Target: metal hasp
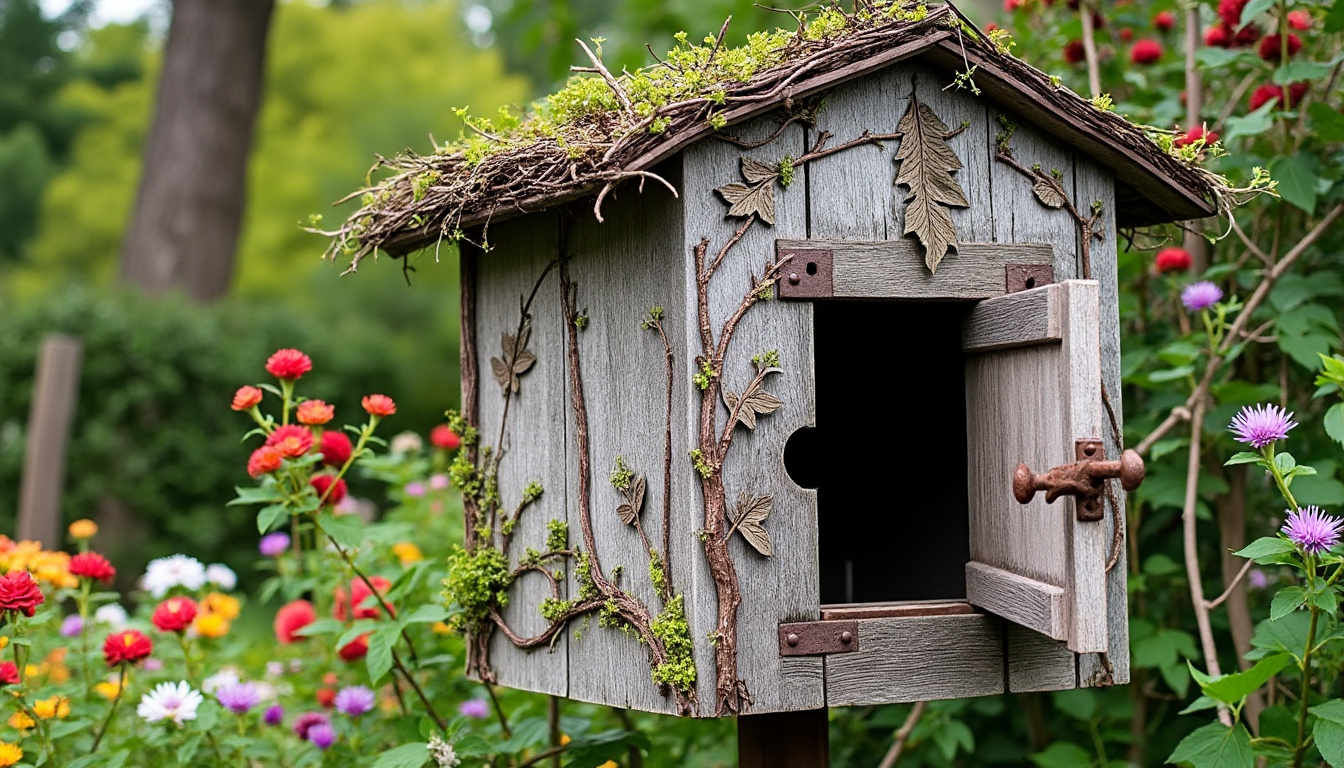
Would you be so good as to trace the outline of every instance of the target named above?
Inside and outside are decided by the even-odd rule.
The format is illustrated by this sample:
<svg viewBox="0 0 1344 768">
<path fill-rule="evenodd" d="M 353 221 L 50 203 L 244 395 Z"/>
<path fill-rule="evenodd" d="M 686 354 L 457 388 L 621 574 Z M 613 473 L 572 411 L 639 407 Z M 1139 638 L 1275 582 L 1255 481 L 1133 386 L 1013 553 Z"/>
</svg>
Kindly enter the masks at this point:
<svg viewBox="0 0 1344 768">
<path fill-rule="evenodd" d="M 1097 439 L 1076 440 L 1076 463 L 1054 467 L 1044 474 L 1034 474 L 1026 464 L 1019 464 L 1013 476 L 1013 495 L 1020 504 L 1029 503 L 1038 491 L 1045 491 L 1047 503 L 1054 502 L 1060 495 L 1071 495 L 1077 498 L 1077 519 L 1081 521 L 1100 521 L 1104 515 L 1101 499 L 1105 480 L 1118 478 L 1125 491 L 1132 491 L 1141 484 L 1145 476 L 1145 467 L 1142 457 L 1133 450 L 1125 450 L 1119 460 L 1105 461 L 1103 443 Z"/>
<path fill-rule="evenodd" d="M 782 624 L 778 626 L 780 656 L 801 656 L 824 655 L 853 652 L 859 649 L 858 622 L 855 620 L 837 620 Z"/>
<path fill-rule="evenodd" d="M 778 255 L 781 260 L 788 259 L 782 266 L 778 284 L 780 299 L 803 299 L 832 298 L 834 294 L 833 287 L 833 251 L 822 249 L 781 249 Z"/>
<path fill-rule="evenodd" d="M 1052 265 L 1046 264 L 1008 263 L 1005 267 L 1005 292 L 1010 294 L 1054 283 L 1054 270 Z"/>
</svg>

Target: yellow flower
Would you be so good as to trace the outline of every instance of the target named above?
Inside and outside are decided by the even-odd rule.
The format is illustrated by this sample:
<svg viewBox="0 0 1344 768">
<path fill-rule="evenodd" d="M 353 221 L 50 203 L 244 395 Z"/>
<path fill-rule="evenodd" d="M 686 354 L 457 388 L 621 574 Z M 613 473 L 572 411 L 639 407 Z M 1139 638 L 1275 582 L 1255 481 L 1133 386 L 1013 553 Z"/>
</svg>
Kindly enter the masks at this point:
<svg viewBox="0 0 1344 768">
<path fill-rule="evenodd" d="M 607 760 L 602 764 L 596 767 L 599 768 L 619 768 L 619 764 L 612 760 Z"/>
<path fill-rule="evenodd" d="M 71 523 L 68 528 L 68 532 L 71 538 L 77 540 L 89 539 L 95 536 L 98 531 L 98 526 L 94 521 L 87 519 L 81 519 Z"/>
<path fill-rule="evenodd" d="M 230 627 L 229 621 L 220 613 L 202 613 L 197 616 L 193 623 L 193 627 L 200 636 L 210 638 L 218 638 L 228 634 Z"/>
<path fill-rule="evenodd" d="M 45 665 L 41 666 L 31 664 L 25 665 L 24 674 L 24 678 L 30 678 L 37 677 L 44 674 L 46 672 Z"/>
<path fill-rule="evenodd" d="M 70 706 L 68 698 L 60 696 L 55 696 L 50 698 L 35 701 L 33 705 L 33 712 L 39 719 L 64 718 L 70 713 Z"/>
<path fill-rule="evenodd" d="M 449 634 L 453 633 L 453 629 L 448 624 L 441 622 L 435 622 L 431 627 L 432 631 L 437 634 Z"/>
<path fill-rule="evenodd" d="M 571 738 L 568 734 L 562 733 L 560 737 L 560 745 L 563 746 L 567 745 L 571 742 Z"/>
<path fill-rule="evenodd" d="M 0 767 L 12 766 L 19 762 L 23 756 L 23 751 L 18 745 L 6 742 L 0 741 Z"/>
<path fill-rule="evenodd" d="M 35 721 L 29 715 L 22 711 L 17 711 L 8 719 L 8 725 L 13 728 L 20 731 L 29 729 L 35 726 Z"/>
<path fill-rule="evenodd" d="M 202 606 L 205 612 L 219 614 L 226 620 L 231 621 L 237 618 L 240 612 L 240 603 L 238 599 L 227 594 L 217 592 L 213 592 L 206 595 L 202 602 Z"/>
<path fill-rule="evenodd" d="M 10 639 L 8 636 L 0 636 L 0 650 L 2 650 L 8 646 Z"/>
<path fill-rule="evenodd" d="M 96 683 L 94 690 L 108 700 L 115 699 L 120 689 L 119 682 L 113 680 Z"/>
<path fill-rule="evenodd" d="M 392 550 L 394 554 L 399 560 L 401 565 L 405 566 L 418 561 L 423 560 L 423 554 L 416 544 L 409 542 L 402 542 L 393 546 Z"/>
</svg>

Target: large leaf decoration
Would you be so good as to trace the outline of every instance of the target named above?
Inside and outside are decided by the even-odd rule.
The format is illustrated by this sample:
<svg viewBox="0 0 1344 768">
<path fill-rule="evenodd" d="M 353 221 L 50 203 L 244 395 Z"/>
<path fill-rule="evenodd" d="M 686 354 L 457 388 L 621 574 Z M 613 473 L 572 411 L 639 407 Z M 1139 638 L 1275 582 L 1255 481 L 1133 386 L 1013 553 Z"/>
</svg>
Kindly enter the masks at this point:
<svg viewBox="0 0 1344 768">
<path fill-rule="evenodd" d="M 924 246 L 926 264 L 933 274 L 949 248 L 957 246 L 957 235 L 947 206 L 968 207 L 968 203 L 962 190 L 951 174 L 964 166 L 947 143 L 949 132 L 946 126 L 928 106 L 924 104 L 912 93 L 909 107 L 896 128 L 901 140 L 895 159 L 900 166 L 894 184 L 906 186 L 910 191 L 903 201 L 906 205 L 904 234 L 914 234 Z"/>
<path fill-rule="evenodd" d="M 505 392 L 510 390 L 514 393 L 519 392 L 519 377 L 530 369 L 536 362 L 536 355 L 526 348 L 530 337 L 531 326 L 526 324 L 516 339 L 512 334 L 504 333 L 501 340 L 502 357 L 492 357 L 490 361 L 494 378 Z"/>
<path fill-rule="evenodd" d="M 762 389 L 762 380 L 756 378 L 741 398 L 741 405 L 737 412 L 737 422 L 742 424 L 748 428 L 754 430 L 757 416 L 770 414 L 784 405 L 783 401 Z M 725 403 L 731 413 L 738 405 L 739 398 L 725 387 L 720 389 Z M 779 368 L 769 368 L 765 373 L 780 372 Z"/>
<path fill-rule="evenodd" d="M 741 173 L 748 184 L 732 183 L 715 189 L 730 206 L 728 216 L 743 218 L 755 214 L 766 224 L 773 225 L 775 218 L 774 184 L 779 177 L 778 168 L 749 158 L 741 158 Z"/>
<path fill-rule="evenodd" d="M 761 554 L 768 557 L 772 555 L 772 545 L 770 537 L 763 524 L 772 510 L 772 497 L 768 495 L 755 497 L 746 492 L 741 492 L 731 514 L 733 525 L 749 544 Z"/>
<path fill-rule="evenodd" d="M 1049 179 L 1038 178 L 1033 184 L 1033 192 L 1040 203 L 1048 207 L 1057 209 L 1062 207 L 1066 202 L 1066 198 L 1057 182 L 1053 183 Z"/>
<path fill-rule="evenodd" d="M 629 487 L 623 491 L 626 501 L 618 506 L 617 513 L 622 523 L 628 525 L 634 524 L 642 509 L 645 493 L 645 479 L 641 476 L 630 483 Z"/>
</svg>

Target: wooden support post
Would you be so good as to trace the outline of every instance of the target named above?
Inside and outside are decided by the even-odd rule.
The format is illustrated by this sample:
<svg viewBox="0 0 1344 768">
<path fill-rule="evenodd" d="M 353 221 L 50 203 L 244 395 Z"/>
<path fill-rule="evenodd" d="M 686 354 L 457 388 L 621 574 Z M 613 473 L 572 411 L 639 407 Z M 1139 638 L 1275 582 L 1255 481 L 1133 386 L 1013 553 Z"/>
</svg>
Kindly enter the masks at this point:
<svg viewBox="0 0 1344 768">
<path fill-rule="evenodd" d="M 60 503 L 65 473 L 66 456 L 70 425 L 76 403 L 82 347 L 79 339 L 59 334 L 50 334 L 44 339 L 38 361 L 26 442 L 25 460 L 16 530 L 16 538 L 40 541 L 48 549 L 60 548 Z"/>
<path fill-rule="evenodd" d="M 739 768 L 829 768 L 828 709 L 819 709 L 756 715 L 746 715 L 738 717 Z"/>
</svg>

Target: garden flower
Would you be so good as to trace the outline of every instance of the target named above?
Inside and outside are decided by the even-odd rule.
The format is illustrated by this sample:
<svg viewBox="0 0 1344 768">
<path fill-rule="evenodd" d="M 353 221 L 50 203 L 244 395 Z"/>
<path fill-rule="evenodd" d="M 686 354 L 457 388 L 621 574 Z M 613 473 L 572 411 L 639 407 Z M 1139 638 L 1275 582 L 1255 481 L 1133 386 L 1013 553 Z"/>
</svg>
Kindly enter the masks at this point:
<svg viewBox="0 0 1344 768">
<path fill-rule="evenodd" d="M 80 635 L 83 627 L 83 619 L 77 614 L 71 614 L 63 620 L 59 631 L 61 635 L 68 638 L 77 637 Z"/>
<path fill-rule="evenodd" d="M 98 694 L 109 700 L 115 699 L 120 691 L 119 680 L 115 679 L 102 681 L 94 685 L 94 689 Z"/>
<path fill-rule="evenodd" d="M 402 565 L 405 566 L 424 559 L 423 554 L 416 544 L 409 542 L 400 542 L 392 547 L 392 551 Z"/>
<path fill-rule="evenodd" d="M 321 724 L 329 724 L 328 718 L 325 714 L 318 712 L 309 712 L 299 715 L 295 720 L 293 726 L 294 733 L 301 739 L 307 739 L 310 729 Z"/>
<path fill-rule="evenodd" d="M 359 636 L 345 645 L 338 649 L 338 655 L 344 660 L 348 662 L 352 662 L 364 657 L 367 653 L 368 649 L 368 637 L 373 633 L 369 632 Z"/>
<path fill-rule="evenodd" d="M 211 592 L 202 599 L 201 607 L 205 612 L 219 615 L 223 618 L 230 621 L 236 619 L 240 612 L 240 604 L 238 599 L 226 594 L 218 592 Z"/>
<path fill-rule="evenodd" d="M 334 416 L 334 407 L 321 400 L 309 400 L 300 404 L 296 411 L 296 418 L 301 424 L 310 425 L 322 425 L 331 421 Z"/>
<path fill-rule="evenodd" d="M 319 705 L 325 709 L 330 709 L 333 707 L 335 700 L 337 694 L 335 690 L 329 687 L 321 687 L 315 693 L 315 699 Z"/>
<path fill-rule="evenodd" d="M 115 578 L 116 570 L 103 555 L 93 552 L 87 552 L 74 555 L 70 560 L 68 566 L 68 572 L 74 576 L 110 583 Z"/>
<path fill-rule="evenodd" d="M 20 710 L 13 713 L 6 723 L 12 728 L 24 732 L 36 726 L 36 721 L 25 712 Z"/>
<path fill-rule="evenodd" d="M 348 460 L 353 451 L 353 447 L 349 437 L 344 432 L 329 430 L 323 432 L 320 441 L 319 450 L 323 457 L 324 464 L 335 467 L 343 466 Z"/>
<path fill-rule="evenodd" d="M 311 359 L 307 355 L 296 349 L 287 348 L 278 350 L 268 358 L 265 367 L 266 371 L 277 378 L 288 380 L 296 380 L 312 369 Z"/>
<path fill-rule="evenodd" d="M 436 733 L 430 736 L 427 747 L 433 760 L 439 768 L 455 768 L 461 763 L 451 743 L 445 741 Z"/>
<path fill-rule="evenodd" d="M 150 620 L 159 631 L 169 632 L 182 632 L 192 623 L 198 612 L 198 607 L 194 600 L 184 597 L 172 597 L 159 604 L 155 609 Z"/>
<path fill-rule="evenodd" d="M 156 598 L 162 598 L 172 588 L 181 587 L 191 591 L 199 590 L 206 582 L 205 568 L 197 559 L 181 554 L 176 554 L 172 556 L 151 560 L 142 579 L 142 586 Z"/>
<path fill-rule="evenodd" d="M 19 678 L 17 667 L 15 663 L 11 661 L 0 662 L 0 685 L 5 685 L 18 684 Z"/>
<path fill-rule="evenodd" d="M 222 686 L 216 691 L 215 695 L 220 704 L 236 714 L 243 714 L 259 704 L 261 699 L 260 693 L 255 683 L 233 683 Z"/>
<path fill-rule="evenodd" d="M 207 583 L 213 584 L 226 591 L 233 590 L 237 584 L 237 575 L 231 568 L 221 563 L 213 563 L 206 567 L 205 572 L 205 578 Z"/>
<path fill-rule="evenodd" d="M 417 481 L 413 481 L 405 485 L 403 490 L 406 495 L 417 498 L 425 495 L 426 491 L 426 487 L 424 483 Z"/>
<path fill-rule="evenodd" d="M 0 577 L 0 610 L 22 612 L 25 616 L 32 617 L 38 605 L 43 603 L 45 599 L 36 581 L 29 572 L 21 570 L 8 573 Z"/>
<path fill-rule="evenodd" d="M 160 659 L 154 658 L 149 658 L 144 661 L 143 669 L 151 672 L 163 669 L 163 663 Z"/>
<path fill-rule="evenodd" d="M 333 617 L 341 621 L 346 621 L 347 611 L 352 604 L 354 608 L 353 615 L 355 619 L 368 618 L 376 618 L 380 615 L 381 605 L 376 598 L 372 599 L 373 593 L 363 579 L 356 577 L 351 582 L 349 594 L 343 587 L 337 587 L 334 591 Z M 368 579 L 381 595 L 386 595 L 392 584 L 387 578 L 380 576 L 372 576 Z"/>
<path fill-rule="evenodd" d="M 1066 44 L 1063 50 L 1063 55 L 1066 62 L 1070 64 L 1077 64 L 1085 61 L 1085 49 L 1081 40 L 1072 40 Z"/>
<path fill-rule="evenodd" d="M 99 607 L 95 610 L 93 618 L 97 622 L 111 626 L 114 630 L 123 628 L 129 620 L 129 616 L 123 607 L 117 603 L 110 603 Z"/>
<path fill-rule="evenodd" d="M 1237 441 L 1248 444 L 1254 448 L 1261 449 L 1278 440 L 1285 439 L 1289 430 L 1296 427 L 1297 423 L 1292 420 L 1295 415 L 1277 405 L 1262 405 L 1244 407 L 1233 419 L 1229 426 Z"/>
<path fill-rule="evenodd" d="M 1151 64 L 1157 61 L 1161 58 L 1163 51 L 1161 44 L 1155 40 L 1149 39 L 1144 39 L 1136 42 L 1131 49 L 1131 61 L 1135 64 L 1144 65 Z"/>
<path fill-rule="evenodd" d="M 283 457 L 294 458 L 304 455 L 313 445 L 314 437 L 311 431 L 306 427 L 295 425 L 280 426 L 267 437 L 265 445 L 273 448 L 280 453 Z"/>
<path fill-rule="evenodd" d="M 1265 589 L 1268 585 L 1268 577 L 1263 570 L 1256 568 L 1252 568 L 1247 574 L 1247 580 L 1248 584 L 1252 589 L 1261 590 Z"/>
<path fill-rule="evenodd" d="M 1172 247 L 1162 250 L 1155 256 L 1154 265 L 1157 272 L 1164 274 L 1170 272 L 1185 271 L 1189 269 L 1192 262 L 1191 255 L 1185 249 Z"/>
<path fill-rule="evenodd" d="M 1316 554 L 1326 551 L 1335 545 L 1340 539 L 1340 527 L 1344 520 L 1324 513 L 1316 506 L 1306 506 L 1297 511 L 1289 511 L 1287 519 L 1281 530 L 1291 541 L 1306 553 Z"/>
<path fill-rule="evenodd" d="M 349 716 L 356 718 L 371 711 L 374 707 L 376 699 L 373 691 L 363 686 L 352 686 L 341 689 L 337 694 L 334 701 L 336 709 Z"/>
<path fill-rule="evenodd" d="M 420 435 L 412 431 L 404 431 L 394 436 L 389 443 L 389 453 L 402 454 L 419 452 L 423 449 L 424 443 Z"/>
<path fill-rule="evenodd" d="M 68 716 L 70 712 L 70 703 L 68 697 L 54 696 L 47 699 L 36 700 L 33 704 L 33 713 L 40 719 L 49 719 L 53 718 L 62 719 Z"/>
<path fill-rule="evenodd" d="M 371 416 L 378 417 L 385 417 L 395 414 L 396 408 L 394 401 L 388 396 L 380 394 L 372 394 L 364 397 L 361 402 L 362 406 Z"/>
<path fill-rule="evenodd" d="M 311 603 L 305 600 L 300 599 L 291 602 L 280 608 L 276 615 L 274 622 L 274 629 L 277 640 L 283 644 L 290 644 L 303 638 L 295 634 L 298 630 L 312 623 L 316 618 L 315 612 Z"/>
<path fill-rule="evenodd" d="M 258 548 L 262 555 L 268 557 L 278 557 L 290 548 L 291 542 L 289 535 L 284 532 L 278 531 L 267 534 L 261 538 Z"/>
<path fill-rule="evenodd" d="M 1290 28 L 1300 31 L 1309 30 L 1313 26 L 1312 18 L 1309 12 L 1300 10 L 1289 12 L 1287 18 Z"/>
<path fill-rule="evenodd" d="M 489 717 L 489 704 L 482 699 L 470 699 L 461 703 L 458 707 L 459 714 L 472 719 L 484 719 Z"/>
<path fill-rule="evenodd" d="M 325 496 L 324 505 L 329 506 L 334 506 L 342 501 L 346 497 L 347 487 L 344 479 L 338 479 L 328 475 L 317 475 L 310 478 L 310 483 L 317 493 L 319 498 Z"/>
<path fill-rule="evenodd" d="M 226 667 L 204 679 L 202 682 L 202 691 L 207 694 L 213 693 L 225 686 L 239 684 L 241 679 L 236 669 L 230 667 Z"/>
<path fill-rule="evenodd" d="M 243 386 L 237 390 L 232 400 L 231 408 L 236 411 L 246 411 L 254 407 L 260 403 L 263 397 L 263 392 L 256 387 L 250 386 Z"/>
<path fill-rule="evenodd" d="M 1186 309 L 1193 312 L 1210 308 L 1223 298 L 1223 291 L 1212 282 L 1202 281 L 1186 286 L 1181 293 L 1181 300 Z"/>
<path fill-rule="evenodd" d="M 85 540 L 94 537 L 98 531 L 98 526 L 94 521 L 87 519 L 81 519 L 71 523 L 68 527 L 68 533 L 72 539 L 79 540 Z"/>
<path fill-rule="evenodd" d="M 431 489 L 438 490 L 442 490 L 447 489 L 450 485 L 450 478 L 444 474 L 439 473 L 431 476 L 429 483 Z"/>
<path fill-rule="evenodd" d="M 1188 146 L 1202 140 L 1207 146 L 1216 143 L 1220 135 L 1216 132 L 1207 130 L 1206 126 L 1201 125 L 1194 127 L 1184 134 L 1176 137 L 1173 141 L 1173 146 L 1178 147 Z"/>
<path fill-rule="evenodd" d="M 435 447 L 446 450 L 454 450 L 460 447 L 461 442 L 460 438 L 447 424 L 434 427 L 431 431 L 430 436 L 430 441 Z"/>
<path fill-rule="evenodd" d="M 283 456 L 276 448 L 269 446 L 263 446 L 253 451 L 249 458 L 247 469 L 249 476 L 255 479 L 279 469 L 283 460 Z"/>
<path fill-rule="evenodd" d="M 278 725 L 282 722 L 284 714 L 283 706 L 276 704 L 267 708 L 264 713 L 263 718 L 264 722 L 269 725 Z"/>
<path fill-rule="evenodd" d="M 1232 42 L 1232 33 L 1228 26 L 1224 24 L 1219 24 L 1206 29 L 1204 35 L 1204 44 L 1211 47 L 1229 48 Z"/>
<path fill-rule="evenodd" d="M 1271 63 L 1278 63 L 1282 56 L 1282 38 L 1276 34 L 1265 36 L 1260 42 L 1258 52 L 1260 58 Z M 1302 46 L 1302 40 L 1296 35 L 1290 33 L 1287 38 L 1287 49 L 1289 58 L 1299 52 Z"/>
<path fill-rule="evenodd" d="M 325 750 L 333 744 L 336 738 L 334 730 L 329 722 L 322 722 L 314 725 L 308 730 L 307 739 L 321 750 Z"/>
<path fill-rule="evenodd" d="M 126 630 L 109 635 L 104 643 L 103 652 L 106 664 L 111 668 L 124 663 L 133 663 L 146 658 L 151 654 L 153 646 L 152 641 L 143 634 L 135 630 Z"/>
<path fill-rule="evenodd" d="M 0 741 L 0 767 L 12 766 L 18 763 L 22 758 L 24 753 L 20 747 L 16 744 Z"/>
<path fill-rule="evenodd" d="M 1174 13 L 1170 11 L 1161 11 L 1154 16 L 1153 23 L 1154 28 L 1160 31 L 1165 32 L 1172 30 L 1175 26 L 1176 20 Z"/>
<path fill-rule="evenodd" d="M 168 719 L 180 726 L 186 721 L 196 719 L 198 708 L 203 701 L 202 695 L 191 688 L 188 682 L 180 681 L 176 683 L 167 682 L 161 683 L 143 696 L 137 708 L 137 714 L 148 722 L 158 722 Z"/>
</svg>

